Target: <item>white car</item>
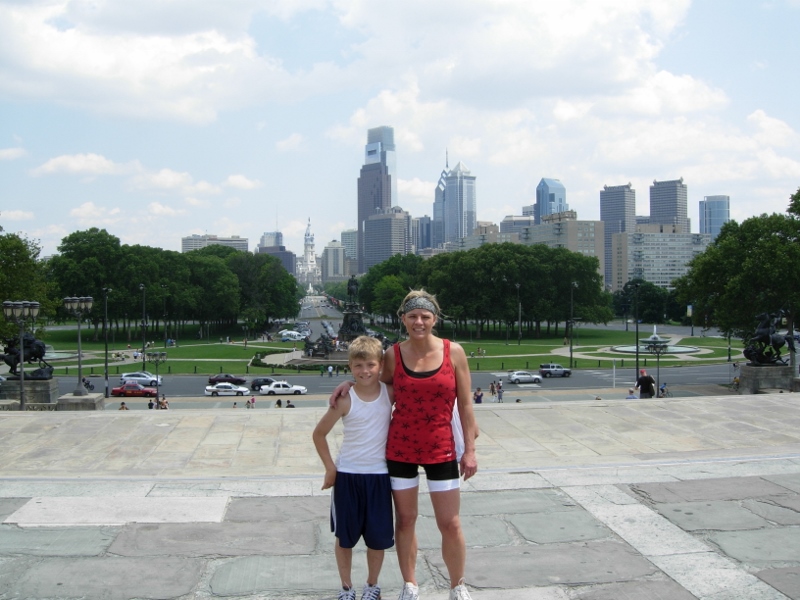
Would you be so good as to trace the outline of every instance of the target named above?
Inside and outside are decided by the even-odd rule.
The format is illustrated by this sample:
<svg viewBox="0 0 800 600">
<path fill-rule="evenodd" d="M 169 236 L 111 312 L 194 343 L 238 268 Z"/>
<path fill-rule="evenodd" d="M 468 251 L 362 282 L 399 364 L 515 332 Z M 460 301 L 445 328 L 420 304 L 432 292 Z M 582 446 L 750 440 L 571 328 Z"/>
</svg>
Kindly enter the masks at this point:
<svg viewBox="0 0 800 600">
<path fill-rule="evenodd" d="M 289 394 L 298 395 L 307 393 L 307 388 L 303 386 L 289 384 L 287 381 L 275 381 L 267 385 L 261 386 L 260 391 L 263 394 L 269 395 L 284 394 Z"/>
<path fill-rule="evenodd" d="M 290 331 L 283 334 L 282 335 L 281 341 L 291 341 L 296 342 L 305 340 L 307 336 L 299 332 L 295 331 Z"/>
<path fill-rule="evenodd" d="M 230 383 L 223 382 L 213 385 L 205 386 L 205 395 L 210 396 L 222 396 L 226 395 L 233 396 L 242 396 L 251 392 L 247 387 L 235 385 Z"/>
<path fill-rule="evenodd" d="M 162 376 L 157 377 L 151 373 L 146 371 L 138 371 L 140 372 L 123 373 L 120 378 L 120 384 L 123 385 L 129 382 L 139 383 L 145 386 L 149 386 L 151 387 L 163 385 Z"/>
<path fill-rule="evenodd" d="M 539 374 L 531 373 L 527 371 L 513 371 L 509 372 L 508 379 L 511 382 L 516 384 L 523 383 L 541 383 L 541 377 Z"/>
</svg>

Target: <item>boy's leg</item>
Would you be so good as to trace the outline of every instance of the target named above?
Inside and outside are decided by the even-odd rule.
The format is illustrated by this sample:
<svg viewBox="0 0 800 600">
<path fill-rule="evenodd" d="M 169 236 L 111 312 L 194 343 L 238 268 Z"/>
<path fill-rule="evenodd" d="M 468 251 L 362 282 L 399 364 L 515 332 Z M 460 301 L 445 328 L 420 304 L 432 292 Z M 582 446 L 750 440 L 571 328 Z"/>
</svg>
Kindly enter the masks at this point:
<svg viewBox="0 0 800 600">
<path fill-rule="evenodd" d="M 367 551 L 367 563 L 368 569 L 367 584 L 372 586 L 377 585 L 384 558 L 385 551 L 368 548 Z"/>
<path fill-rule="evenodd" d="M 339 539 L 336 537 L 335 548 L 335 553 L 337 566 L 342 584 L 342 587 L 353 588 L 351 576 L 352 562 L 352 548 L 342 548 L 339 543 Z"/>
</svg>

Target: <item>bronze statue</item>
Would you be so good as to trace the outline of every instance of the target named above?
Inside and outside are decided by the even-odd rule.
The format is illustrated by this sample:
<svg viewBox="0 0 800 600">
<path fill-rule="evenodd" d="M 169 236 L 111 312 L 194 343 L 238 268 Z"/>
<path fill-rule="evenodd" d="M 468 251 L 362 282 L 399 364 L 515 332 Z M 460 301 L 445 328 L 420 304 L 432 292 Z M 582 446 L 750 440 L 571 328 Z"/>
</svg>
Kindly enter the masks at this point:
<svg viewBox="0 0 800 600">
<path fill-rule="evenodd" d="M 358 302 L 358 294 L 359 284 L 357 279 L 354 273 L 349 280 L 347 286 L 348 298 L 350 302 Z"/>
<path fill-rule="evenodd" d="M 36 339 L 33 334 L 25 332 L 22 339 L 24 352 L 24 358 L 27 363 L 32 364 L 36 361 L 40 367 L 25 376 L 29 379 L 52 379 L 53 367 L 44 360 L 46 350 L 44 342 Z M 5 345 L 3 359 L 5 363 L 9 366 L 11 375 L 18 376 L 18 371 L 20 360 L 19 337 L 4 339 Z"/>
<path fill-rule="evenodd" d="M 784 335 L 777 333 L 777 327 L 784 314 L 782 310 L 772 314 L 762 313 L 756 316 L 759 323 L 754 333 L 747 342 L 743 355 L 754 365 L 773 365 L 777 364 L 786 365 L 788 360 L 781 358 L 781 349 L 785 344 L 791 353 L 795 353 L 794 338 L 790 335 Z"/>
</svg>

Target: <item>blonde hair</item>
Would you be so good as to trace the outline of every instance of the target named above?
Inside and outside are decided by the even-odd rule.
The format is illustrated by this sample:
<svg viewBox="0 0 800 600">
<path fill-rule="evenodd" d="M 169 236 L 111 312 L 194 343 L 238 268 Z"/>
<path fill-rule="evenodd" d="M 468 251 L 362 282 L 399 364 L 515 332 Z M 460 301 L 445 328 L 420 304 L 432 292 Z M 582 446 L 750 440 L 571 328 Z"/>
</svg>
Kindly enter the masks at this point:
<svg viewBox="0 0 800 600">
<path fill-rule="evenodd" d="M 381 341 L 372 337 L 363 335 L 358 337 L 349 344 L 348 355 L 348 363 L 357 360 L 363 360 L 374 359 L 378 361 L 382 361 L 383 351 L 383 345 Z"/>
<path fill-rule="evenodd" d="M 429 293 L 422 288 L 418 290 L 411 290 L 403 300 L 400 307 L 397 312 L 397 316 L 401 317 L 407 312 L 414 309 L 413 308 L 409 309 L 406 308 L 409 303 L 415 304 L 412 301 L 419 299 L 431 304 L 435 310 L 431 310 L 434 314 L 435 317 L 440 318 L 442 315 L 438 302 L 435 295 Z M 416 308 L 421 308 L 418 305 Z"/>
</svg>

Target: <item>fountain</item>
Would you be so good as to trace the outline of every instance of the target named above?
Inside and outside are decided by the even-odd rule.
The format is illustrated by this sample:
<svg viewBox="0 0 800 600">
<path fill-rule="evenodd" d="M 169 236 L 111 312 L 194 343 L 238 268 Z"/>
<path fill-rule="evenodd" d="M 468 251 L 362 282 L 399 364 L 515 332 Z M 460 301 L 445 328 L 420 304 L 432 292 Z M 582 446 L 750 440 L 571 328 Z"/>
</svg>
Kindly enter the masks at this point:
<svg viewBox="0 0 800 600">
<path fill-rule="evenodd" d="M 648 348 L 658 348 L 659 354 L 687 354 L 699 352 L 699 348 L 694 346 L 678 345 L 670 345 L 669 340 L 658 335 L 656 326 L 654 324 L 652 336 L 638 340 L 638 351 L 642 353 L 656 353 Z M 637 346 L 631 345 L 612 346 L 612 351 L 633 354 L 637 353 Z"/>
</svg>

